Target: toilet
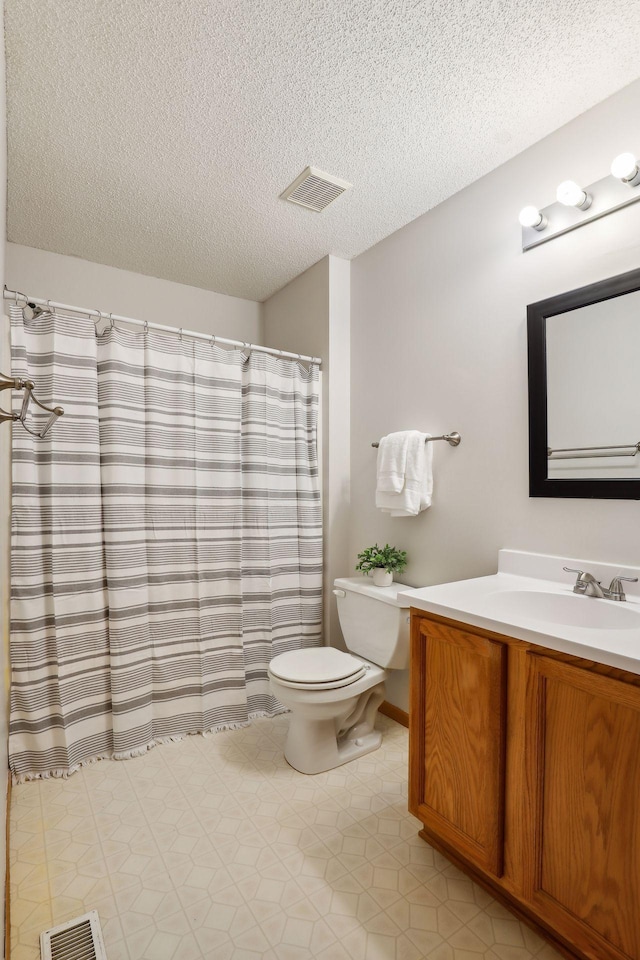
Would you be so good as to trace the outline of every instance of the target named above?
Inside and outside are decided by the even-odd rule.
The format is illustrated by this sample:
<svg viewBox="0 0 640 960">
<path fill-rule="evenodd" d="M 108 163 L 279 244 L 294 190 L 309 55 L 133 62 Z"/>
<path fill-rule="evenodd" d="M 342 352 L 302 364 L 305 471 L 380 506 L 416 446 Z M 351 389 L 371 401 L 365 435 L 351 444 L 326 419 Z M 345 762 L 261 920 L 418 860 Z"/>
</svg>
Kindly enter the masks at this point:
<svg viewBox="0 0 640 960">
<path fill-rule="evenodd" d="M 409 664 L 409 603 L 398 600 L 398 593 L 407 588 L 401 584 L 377 588 L 368 577 L 335 579 L 333 592 L 336 597 L 340 623 L 349 654 L 331 647 L 307 648 L 278 655 L 269 664 L 269 677 L 273 695 L 291 711 L 284 757 L 294 769 L 306 774 L 316 774 L 336 767 L 371 752 L 381 746 L 381 734 L 374 727 L 377 711 L 384 699 L 385 681 L 389 670 L 407 669 Z"/>
</svg>

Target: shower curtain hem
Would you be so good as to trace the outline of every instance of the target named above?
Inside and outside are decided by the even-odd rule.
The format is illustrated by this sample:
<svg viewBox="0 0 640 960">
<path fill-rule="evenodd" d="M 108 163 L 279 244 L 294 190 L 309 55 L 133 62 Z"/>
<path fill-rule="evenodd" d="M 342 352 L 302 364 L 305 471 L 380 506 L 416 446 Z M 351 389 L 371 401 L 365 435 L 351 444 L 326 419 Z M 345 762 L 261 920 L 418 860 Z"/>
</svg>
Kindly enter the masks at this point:
<svg viewBox="0 0 640 960">
<path fill-rule="evenodd" d="M 190 736 L 205 736 L 209 734 L 245 728 L 250 725 L 252 720 L 263 718 L 273 718 L 290 711 L 283 706 L 272 711 L 258 711 L 249 713 L 247 721 L 239 721 L 235 722 L 225 721 L 202 730 L 195 730 L 187 733 L 154 738 L 143 745 L 124 752 L 112 751 L 99 754 L 81 761 L 68 768 L 59 768 L 51 770 L 19 773 L 11 772 L 12 785 L 16 786 L 30 781 L 55 778 L 60 779 L 67 779 L 79 770 L 102 760 L 127 760 L 142 756 L 158 745 L 181 741 Z"/>
</svg>

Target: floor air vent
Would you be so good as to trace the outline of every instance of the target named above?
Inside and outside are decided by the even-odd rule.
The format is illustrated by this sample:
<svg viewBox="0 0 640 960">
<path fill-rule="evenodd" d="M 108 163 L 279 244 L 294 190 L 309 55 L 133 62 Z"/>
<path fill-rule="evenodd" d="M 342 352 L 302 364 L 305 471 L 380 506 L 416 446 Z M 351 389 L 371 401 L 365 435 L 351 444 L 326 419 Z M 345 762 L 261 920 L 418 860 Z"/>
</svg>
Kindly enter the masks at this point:
<svg viewBox="0 0 640 960">
<path fill-rule="evenodd" d="M 41 960 L 107 960 L 102 935 L 98 914 L 95 910 L 42 933 L 40 937 L 41 955 Z"/>
<path fill-rule="evenodd" d="M 312 167 L 307 167 L 297 179 L 281 194 L 281 198 L 319 213 L 353 185 Z"/>
</svg>

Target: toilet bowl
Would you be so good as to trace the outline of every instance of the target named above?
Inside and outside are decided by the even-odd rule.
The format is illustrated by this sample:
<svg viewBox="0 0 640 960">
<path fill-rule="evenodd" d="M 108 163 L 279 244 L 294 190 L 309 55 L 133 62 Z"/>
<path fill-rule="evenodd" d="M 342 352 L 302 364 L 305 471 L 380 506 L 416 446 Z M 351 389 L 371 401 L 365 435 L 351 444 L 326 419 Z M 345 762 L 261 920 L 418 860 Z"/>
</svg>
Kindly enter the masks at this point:
<svg viewBox="0 0 640 960">
<path fill-rule="evenodd" d="M 271 660 L 269 678 L 274 696 L 291 711 L 284 756 L 291 766 L 304 774 L 315 774 L 338 766 L 371 752 L 381 746 L 381 733 L 374 728 L 377 711 L 384 698 L 384 682 L 390 669 L 407 669 L 409 653 L 408 607 L 396 597 L 404 585 L 396 584 L 384 588 L 376 587 L 363 577 L 336 579 L 334 586 L 341 626 L 349 654 L 331 647 L 306 648 L 282 654 Z"/>
</svg>

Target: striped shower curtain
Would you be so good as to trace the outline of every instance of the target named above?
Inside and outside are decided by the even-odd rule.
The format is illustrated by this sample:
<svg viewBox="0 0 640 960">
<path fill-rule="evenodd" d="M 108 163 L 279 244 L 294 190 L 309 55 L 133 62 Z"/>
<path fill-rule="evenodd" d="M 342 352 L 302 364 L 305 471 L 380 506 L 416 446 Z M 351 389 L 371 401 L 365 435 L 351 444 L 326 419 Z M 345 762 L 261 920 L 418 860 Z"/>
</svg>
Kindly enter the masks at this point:
<svg viewBox="0 0 640 960">
<path fill-rule="evenodd" d="M 15 779 L 68 774 L 92 759 L 133 757 L 163 740 L 247 724 L 252 717 L 276 714 L 283 709 L 270 692 L 266 669 L 273 655 L 321 642 L 322 544 L 317 452 L 318 369 L 256 352 L 250 355 L 175 336 L 110 327 L 98 337 L 87 319 L 60 314 L 24 322 L 21 309 L 11 307 L 13 375 L 33 378 L 38 396 L 63 404 L 65 413 L 42 442 L 13 424 L 10 765 Z"/>
</svg>

